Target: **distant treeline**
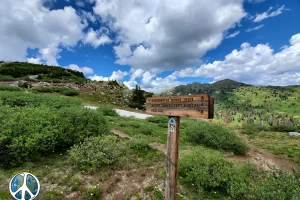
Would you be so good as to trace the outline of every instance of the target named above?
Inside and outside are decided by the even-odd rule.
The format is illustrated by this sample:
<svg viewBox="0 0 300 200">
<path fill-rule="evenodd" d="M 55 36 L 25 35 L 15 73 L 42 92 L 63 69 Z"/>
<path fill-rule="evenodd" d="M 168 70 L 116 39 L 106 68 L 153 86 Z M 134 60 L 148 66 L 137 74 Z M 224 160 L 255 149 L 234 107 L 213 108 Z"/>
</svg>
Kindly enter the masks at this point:
<svg viewBox="0 0 300 200">
<path fill-rule="evenodd" d="M 39 64 L 35 64 L 20 62 L 12 62 L 10 63 L 6 63 L 1 65 L 0 70 L 0 75 L 7 78 L 7 77 L 16 78 L 25 78 L 31 75 L 37 75 L 37 79 L 40 80 L 68 80 L 79 81 L 85 79 L 84 74 L 81 72 L 75 71 L 70 69 L 66 69 L 61 67 L 53 66 L 48 66 Z"/>
</svg>

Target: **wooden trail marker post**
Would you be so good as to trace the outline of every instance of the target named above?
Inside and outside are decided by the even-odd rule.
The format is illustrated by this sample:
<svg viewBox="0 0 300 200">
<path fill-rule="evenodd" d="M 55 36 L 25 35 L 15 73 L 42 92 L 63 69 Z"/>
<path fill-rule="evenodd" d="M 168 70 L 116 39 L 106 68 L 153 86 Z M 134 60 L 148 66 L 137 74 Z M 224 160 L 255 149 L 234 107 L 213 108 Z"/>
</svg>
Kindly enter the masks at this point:
<svg viewBox="0 0 300 200">
<path fill-rule="evenodd" d="M 165 200 L 175 200 L 177 191 L 178 169 L 178 148 L 179 144 L 180 124 L 180 117 L 188 117 L 197 118 L 212 119 L 214 111 L 214 98 L 206 94 L 202 94 L 200 95 L 177 96 L 161 97 L 153 97 L 147 98 L 146 103 L 146 112 L 150 114 L 157 115 L 164 115 L 168 116 L 168 120 L 167 159 L 167 175 L 165 193 Z"/>
</svg>

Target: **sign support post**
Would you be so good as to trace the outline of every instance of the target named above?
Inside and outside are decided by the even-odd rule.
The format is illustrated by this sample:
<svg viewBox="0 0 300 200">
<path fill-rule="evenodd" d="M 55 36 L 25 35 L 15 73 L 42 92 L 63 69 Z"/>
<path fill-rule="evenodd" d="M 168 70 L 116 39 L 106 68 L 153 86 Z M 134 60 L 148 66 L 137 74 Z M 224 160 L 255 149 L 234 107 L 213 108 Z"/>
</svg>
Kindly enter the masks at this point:
<svg viewBox="0 0 300 200">
<path fill-rule="evenodd" d="M 167 175 L 165 193 L 165 200 L 176 200 L 177 187 L 178 173 L 178 150 L 179 142 L 180 122 L 180 117 L 178 116 L 169 116 L 168 119 L 168 127 L 167 156 L 167 169 L 166 171 Z"/>
<path fill-rule="evenodd" d="M 153 97 L 147 98 L 146 103 L 146 112 L 150 114 L 157 115 L 161 115 L 168 116 L 168 120 L 167 161 L 167 170 L 166 168 L 167 175 L 165 193 L 165 200 L 176 200 L 177 189 L 178 171 L 178 152 L 180 125 L 180 117 L 188 117 L 197 118 L 212 119 L 214 111 L 214 98 L 206 94 L 201 94 L 197 95 L 176 96 L 160 97 Z"/>
</svg>

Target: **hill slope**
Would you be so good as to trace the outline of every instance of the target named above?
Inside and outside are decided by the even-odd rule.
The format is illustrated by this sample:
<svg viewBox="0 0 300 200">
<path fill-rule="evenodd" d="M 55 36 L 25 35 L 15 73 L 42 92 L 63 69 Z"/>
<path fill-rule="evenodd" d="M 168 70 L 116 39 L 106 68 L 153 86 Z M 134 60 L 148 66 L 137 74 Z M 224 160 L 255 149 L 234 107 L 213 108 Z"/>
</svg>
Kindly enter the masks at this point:
<svg viewBox="0 0 300 200">
<path fill-rule="evenodd" d="M 99 104 L 111 104 L 122 107 L 127 106 L 132 95 L 132 90 L 128 89 L 124 84 L 119 83 L 116 81 L 92 81 L 84 77 L 83 73 L 69 69 L 62 68 L 62 67 L 42 65 L 20 62 L 11 62 L 9 63 L 0 63 L 0 82 L 5 83 L 0 85 L 0 90 L 11 90 L 6 86 L 6 84 L 19 87 L 19 89 L 43 93 L 56 93 L 71 96 L 77 95 L 77 97 L 83 99 L 86 104 L 94 105 Z"/>
<path fill-rule="evenodd" d="M 243 83 L 227 79 L 210 84 L 206 83 L 203 84 L 195 82 L 195 83 L 185 85 L 181 85 L 162 92 L 157 94 L 157 95 L 162 96 L 166 96 L 173 95 L 171 96 L 182 95 L 195 94 L 199 94 L 206 93 L 204 94 L 214 95 L 218 93 L 223 93 L 230 92 L 234 89 L 244 86 L 250 86 L 250 85 Z"/>
<path fill-rule="evenodd" d="M 33 81 L 56 82 L 73 82 L 82 83 L 86 81 L 86 79 L 83 74 L 84 73 L 80 72 L 55 66 L 50 66 L 20 62 L 11 62 L 9 63 L 1 63 L 0 68 L 0 80 L 28 80 Z"/>
</svg>

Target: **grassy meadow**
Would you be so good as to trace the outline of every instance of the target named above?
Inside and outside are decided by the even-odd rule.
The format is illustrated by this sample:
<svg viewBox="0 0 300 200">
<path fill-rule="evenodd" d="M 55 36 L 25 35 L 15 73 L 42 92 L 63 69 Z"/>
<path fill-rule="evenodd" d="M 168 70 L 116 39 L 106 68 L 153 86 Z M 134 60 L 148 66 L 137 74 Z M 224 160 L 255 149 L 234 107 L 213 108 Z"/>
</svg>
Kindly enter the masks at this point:
<svg viewBox="0 0 300 200">
<path fill-rule="evenodd" d="M 39 178 L 41 185 L 39 199 L 46 200 L 85 199 L 89 200 L 108 199 L 163 199 L 165 174 L 165 155 L 167 139 L 167 117 L 150 117 L 145 120 L 128 117 L 120 117 L 111 106 L 101 104 L 97 110 L 91 110 L 83 107 L 84 102 L 79 97 L 71 97 L 52 94 L 38 94 L 27 91 L 17 91 L 9 88 L 0 92 L 0 199 L 5 200 L 11 198 L 7 189 L 10 179 L 14 174 L 23 170 L 30 171 Z M 233 156 L 246 156 L 252 145 L 256 145 L 280 156 L 289 158 L 291 163 L 299 164 L 299 140 L 289 136 L 285 133 L 256 130 L 245 133 L 249 140 L 234 133 L 234 129 L 223 125 L 196 120 L 185 119 L 181 121 L 178 199 L 245 199 L 249 200 L 266 199 L 299 199 L 300 193 L 299 174 L 286 172 L 276 169 L 269 171 L 264 170 L 250 163 L 235 162 L 225 156 L 229 154 Z"/>
</svg>

